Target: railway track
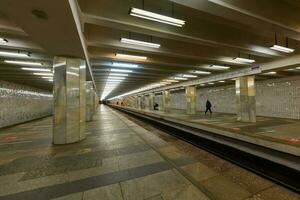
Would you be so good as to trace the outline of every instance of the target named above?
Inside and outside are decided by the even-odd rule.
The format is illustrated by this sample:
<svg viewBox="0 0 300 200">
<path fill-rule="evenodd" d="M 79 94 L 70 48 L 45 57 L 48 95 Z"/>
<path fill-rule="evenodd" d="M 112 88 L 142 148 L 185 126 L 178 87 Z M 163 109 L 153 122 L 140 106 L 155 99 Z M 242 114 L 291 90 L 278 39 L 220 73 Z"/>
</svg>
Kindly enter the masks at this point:
<svg viewBox="0 0 300 200">
<path fill-rule="evenodd" d="M 150 124 L 156 128 L 183 140 L 209 152 L 233 163 L 256 174 L 261 176 L 285 187 L 300 194 L 300 172 L 297 170 L 278 163 L 276 163 L 248 152 L 240 150 L 229 145 L 228 146 L 228 142 L 237 142 L 242 143 L 239 145 L 245 145 L 249 148 L 254 148 L 258 151 L 264 151 L 264 148 L 251 144 L 227 138 L 223 136 L 219 138 L 218 143 L 216 140 L 212 140 L 202 137 L 194 133 L 212 134 L 202 130 L 186 126 L 176 124 L 165 120 L 143 115 L 130 110 L 118 107 L 113 107 L 118 110 L 138 119 Z M 278 156 L 286 156 L 290 159 L 299 159 L 289 155 L 285 155 L 281 152 L 277 152 L 273 150 L 271 153 L 269 149 L 265 149 L 265 151 L 271 154 L 272 152 Z M 224 142 L 221 142 L 223 138 Z M 296 162 L 299 160 L 293 160 Z"/>
</svg>

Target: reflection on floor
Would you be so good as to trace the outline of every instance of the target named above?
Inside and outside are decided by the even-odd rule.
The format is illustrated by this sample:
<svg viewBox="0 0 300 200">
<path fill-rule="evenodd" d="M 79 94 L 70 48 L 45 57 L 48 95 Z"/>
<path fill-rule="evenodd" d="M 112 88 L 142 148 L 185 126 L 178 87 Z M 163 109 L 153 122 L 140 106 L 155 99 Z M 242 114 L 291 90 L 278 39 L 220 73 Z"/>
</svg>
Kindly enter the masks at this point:
<svg viewBox="0 0 300 200">
<path fill-rule="evenodd" d="M 249 136 L 261 138 L 263 139 L 295 146 L 300 147 L 300 120 L 277 118 L 267 117 L 263 117 L 257 116 L 257 123 L 252 123 L 238 122 L 235 114 L 214 113 L 211 115 L 209 114 L 205 115 L 204 112 L 199 112 L 195 115 L 187 115 L 184 110 L 172 109 L 169 113 L 165 113 L 160 111 L 149 111 L 165 116 L 178 119 L 185 121 L 202 124 L 207 126 L 236 133 L 244 134 Z"/>
<path fill-rule="evenodd" d="M 114 200 L 123 199 L 131 200 L 136 199 L 158 200 L 163 199 L 203 200 L 208 199 L 232 200 L 255 199 L 289 200 L 300 199 L 298 195 L 232 164 L 171 136 L 157 130 L 141 122 L 130 120 L 123 115 L 106 107 L 101 107 L 100 111 L 92 122 L 88 123 L 87 128 L 88 135 L 87 139 L 79 143 L 53 146 L 51 142 L 51 118 L 47 118 L 5 129 L 0 130 L 0 199 L 8 200 L 13 199 L 70 199 L 74 200 L 81 199 L 99 199 L 103 200 L 110 199 Z"/>
</svg>

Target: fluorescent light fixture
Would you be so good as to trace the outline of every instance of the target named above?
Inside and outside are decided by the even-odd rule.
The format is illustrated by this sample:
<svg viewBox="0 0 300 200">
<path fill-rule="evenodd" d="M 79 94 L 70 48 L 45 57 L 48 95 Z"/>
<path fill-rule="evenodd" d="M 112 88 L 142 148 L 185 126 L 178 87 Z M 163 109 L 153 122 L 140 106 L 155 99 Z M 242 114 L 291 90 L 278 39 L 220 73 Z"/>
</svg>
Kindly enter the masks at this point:
<svg viewBox="0 0 300 200">
<path fill-rule="evenodd" d="M 287 69 L 283 71 L 296 71 L 298 69 L 300 69 L 300 68 L 297 68 L 293 69 Z"/>
<path fill-rule="evenodd" d="M 176 83 L 180 81 L 168 79 L 165 79 L 161 81 L 166 82 Z"/>
<path fill-rule="evenodd" d="M 238 57 L 234 58 L 233 60 L 240 63 L 254 63 L 255 61 L 256 60 L 244 58 Z"/>
<path fill-rule="evenodd" d="M 4 60 L 5 63 L 13 64 L 22 65 L 38 66 L 42 66 L 43 64 L 39 62 L 22 61 L 8 60 Z"/>
<path fill-rule="evenodd" d="M 116 73 L 110 73 L 109 76 L 128 76 L 128 74 Z"/>
<path fill-rule="evenodd" d="M 207 83 L 210 85 L 214 85 L 216 83 Z"/>
<path fill-rule="evenodd" d="M 140 60 L 145 60 L 148 58 L 144 56 L 140 56 L 134 55 L 124 54 L 116 53 L 116 57 L 119 58 L 127 59 Z"/>
<path fill-rule="evenodd" d="M 183 20 L 178 19 L 166 16 L 151 12 L 136 8 L 131 8 L 130 13 L 131 16 L 133 16 L 141 18 L 158 22 L 167 24 L 176 26 L 181 27 L 185 25 L 185 21 Z"/>
<path fill-rule="evenodd" d="M 4 38 L 0 38 L 0 43 L 8 43 L 8 40 Z"/>
<path fill-rule="evenodd" d="M 107 82 L 109 82 L 113 84 L 117 82 L 120 82 L 124 79 L 109 79 L 108 77 Z"/>
<path fill-rule="evenodd" d="M 200 86 L 205 86 L 205 84 L 200 84 Z"/>
<path fill-rule="evenodd" d="M 44 76 L 40 78 L 47 79 L 53 79 L 53 77 L 51 76 Z"/>
<path fill-rule="evenodd" d="M 270 72 L 264 73 L 262 74 L 267 75 L 274 75 L 278 73 L 274 71 L 272 71 Z"/>
<path fill-rule="evenodd" d="M 34 75 L 47 76 L 53 76 L 53 74 L 51 73 L 33 73 Z"/>
<path fill-rule="evenodd" d="M 129 73 L 134 72 L 132 70 L 118 69 L 112 69 L 109 71 L 114 72 L 118 72 L 125 73 Z"/>
<path fill-rule="evenodd" d="M 117 77 L 109 76 L 108 79 L 113 80 L 124 80 L 126 78 L 124 77 Z"/>
<path fill-rule="evenodd" d="M 179 77 L 174 77 L 175 80 L 189 80 L 187 78 Z"/>
<path fill-rule="evenodd" d="M 212 65 L 207 68 L 209 68 L 217 70 L 226 70 L 231 68 L 227 66 L 217 65 Z"/>
<path fill-rule="evenodd" d="M 67 72 L 68 75 L 79 76 L 79 73 L 71 72 Z"/>
<path fill-rule="evenodd" d="M 160 84 L 166 85 L 169 84 L 173 84 L 169 82 L 160 82 Z"/>
<path fill-rule="evenodd" d="M 270 47 L 270 49 L 286 53 L 292 53 L 296 50 L 286 47 L 285 47 L 278 45 L 274 45 Z"/>
<path fill-rule="evenodd" d="M 117 62 L 114 62 L 111 64 L 115 67 L 119 67 L 130 68 L 137 68 L 140 67 L 136 64 L 126 63 Z"/>
<path fill-rule="evenodd" d="M 121 38 L 121 43 L 123 43 L 135 45 L 147 47 L 156 48 L 160 48 L 161 45 L 159 44 L 147 42 L 136 40 L 125 38 Z"/>
<path fill-rule="evenodd" d="M 47 72 L 51 72 L 51 70 L 50 69 L 36 68 L 29 68 L 23 67 L 21 68 L 22 70 L 33 71 Z"/>
<path fill-rule="evenodd" d="M 25 53 L 12 52 L 6 51 L 0 51 L 0 56 L 4 56 L 15 57 L 29 57 L 29 55 Z"/>
<path fill-rule="evenodd" d="M 199 74 L 203 74 L 208 75 L 206 74 L 211 74 L 211 72 L 198 70 L 193 70 L 192 73 Z"/>
<path fill-rule="evenodd" d="M 226 81 L 223 80 L 221 81 L 217 81 L 220 83 L 224 83 Z"/>
<path fill-rule="evenodd" d="M 196 78 L 198 76 L 195 75 L 185 74 L 184 73 L 182 77 L 187 78 Z"/>
<path fill-rule="evenodd" d="M 300 69 L 300 67 L 296 67 L 296 69 Z"/>
</svg>

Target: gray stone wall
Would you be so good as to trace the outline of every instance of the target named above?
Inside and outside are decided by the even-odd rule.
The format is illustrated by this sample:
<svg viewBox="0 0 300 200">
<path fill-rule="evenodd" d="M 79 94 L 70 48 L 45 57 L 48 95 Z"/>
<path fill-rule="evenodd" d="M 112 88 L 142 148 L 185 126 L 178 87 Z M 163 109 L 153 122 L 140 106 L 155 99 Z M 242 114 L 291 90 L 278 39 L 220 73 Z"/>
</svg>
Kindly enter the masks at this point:
<svg viewBox="0 0 300 200">
<path fill-rule="evenodd" d="M 170 105 L 171 109 L 186 109 L 187 105 L 187 103 L 185 95 L 185 90 L 178 90 L 176 91 L 172 91 L 171 94 L 171 100 Z"/>
<path fill-rule="evenodd" d="M 161 109 L 162 103 L 162 94 L 155 94 L 154 101 L 154 105 L 156 102 L 159 106 L 159 109 Z"/>
<path fill-rule="evenodd" d="M 300 119 L 300 76 L 294 76 L 296 77 L 283 78 L 260 81 L 256 81 L 256 107 L 257 115 L 262 116 L 278 117 L 283 118 Z M 208 98 L 213 104 L 213 111 L 217 112 L 228 113 L 236 114 L 236 105 L 235 88 L 234 81 L 232 81 L 232 85 L 225 86 L 221 86 L 206 88 L 197 88 L 197 110 L 202 112 L 205 108 L 205 103 Z M 177 109 L 185 109 L 185 94 L 184 90 L 172 93 L 171 98 L 171 107 Z"/>
<path fill-rule="evenodd" d="M 256 93 L 256 105 L 257 115 L 266 116 L 278 117 L 285 118 L 300 119 L 300 78 L 299 76 L 293 77 L 269 80 L 257 82 Z"/>
<path fill-rule="evenodd" d="M 51 92 L 45 91 L 22 85 L 10 82 L 2 81 L 0 79 L 0 128 L 16 124 L 51 115 L 53 107 L 52 104 L 53 97 Z"/>
<path fill-rule="evenodd" d="M 204 112 L 207 99 L 209 99 L 213 106 L 212 109 L 214 112 L 229 113 L 236 113 L 236 106 L 235 89 L 234 85 L 230 85 L 228 86 L 222 86 L 206 88 L 197 88 L 197 95 L 196 100 L 197 104 L 196 105 L 197 110 L 202 111 Z"/>
</svg>

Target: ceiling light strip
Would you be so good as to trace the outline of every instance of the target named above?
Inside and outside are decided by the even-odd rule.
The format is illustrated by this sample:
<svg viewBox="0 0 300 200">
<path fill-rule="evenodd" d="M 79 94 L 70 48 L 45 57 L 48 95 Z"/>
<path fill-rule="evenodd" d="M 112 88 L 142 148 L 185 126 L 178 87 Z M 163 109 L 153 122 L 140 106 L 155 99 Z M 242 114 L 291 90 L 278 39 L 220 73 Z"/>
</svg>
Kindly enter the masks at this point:
<svg viewBox="0 0 300 200">
<path fill-rule="evenodd" d="M 5 63 L 12 64 L 23 65 L 38 66 L 42 66 L 43 64 L 39 62 L 22 61 L 8 60 L 4 60 Z"/>
<path fill-rule="evenodd" d="M 124 54 L 116 53 L 115 57 L 116 56 L 118 58 L 127 59 L 132 60 L 130 59 L 137 60 L 147 60 L 147 57 L 145 56 L 140 56 L 134 55 Z"/>
<path fill-rule="evenodd" d="M 121 38 L 121 43 L 136 45 L 141 46 L 155 48 L 160 48 L 161 45 L 159 44 L 147 42 L 136 40 L 125 38 Z"/>
<path fill-rule="evenodd" d="M 167 24 L 176 26 L 181 27 L 185 25 L 185 21 L 183 20 L 178 19 L 171 17 L 167 17 L 169 16 L 162 15 L 148 11 L 136 8 L 131 8 L 130 13 L 131 16 L 133 16 L 145 19 L 150 20 Z"/>
</svg>

